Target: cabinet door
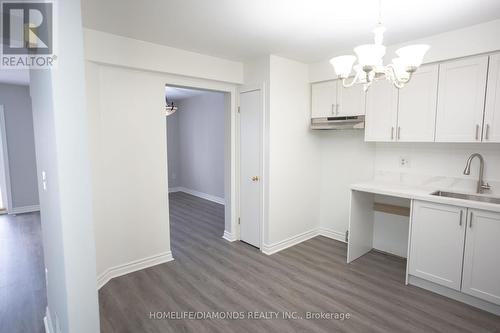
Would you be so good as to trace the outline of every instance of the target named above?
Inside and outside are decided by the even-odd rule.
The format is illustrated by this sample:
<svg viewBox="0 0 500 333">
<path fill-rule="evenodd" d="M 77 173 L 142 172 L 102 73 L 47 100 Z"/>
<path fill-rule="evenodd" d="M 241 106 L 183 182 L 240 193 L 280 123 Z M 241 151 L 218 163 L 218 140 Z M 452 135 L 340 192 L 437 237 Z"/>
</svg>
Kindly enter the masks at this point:
<svg viewBox="0 0 500 333">
<path fill-rule="evenodd" d="M 484 110 L 485 95 L 488 60 L 488 56 L 483 56 L 448 62 L 440 64 L 439 75 L 438 102 L 436 124 L 436 142 L 474 142 L 481 141 Z"/>
<path fill-rule="evenodd" d="M 500 304 L 500 262 L 499 258 L 500 250 L 500 213 L 496 213 L 478 210 L 469 210 L 465 251 L 463 276 L 462 291 L 463 292 L 496 304 Z"/>
<path fill-rule="evenodd" d="M 312 109 L 311 114 L 312 118 L 331 117 L 335 115 L 337 108 L 337 81 L 325 81 L 327 82 L 315 83 L 311 84 L 311 105 Z"/>
<path fill-rule="evenodd" d="M 409 271 L 410 274 L 456 290 L 460 290 L 461 283 L 463 254 L 465 231 L 466 209 L 459 207 L 432 203 L 420 201 L 416 201 L 413 206 Z"/>
<path fill-rule="evenodd" d="M 483 142 L 500 142 L 500 54 L 497 54 L 490 57 L 486 99 L 486 104 L 484 121 L 483 138 Z"/>
<path fill-rule="evenodd" d="M 344 88 L 341 81 L 338 81 L 338 109 L 336 115 L 339 116 L 354 116 L 365 115 L 365 93 L 362 85 L 357 84 L 352 87 L 348 88 Z"/>
<path fill-rule="evenodd" d="M 366 107 L 365 130 L 365 141 L 375 141 L 388 142 L 396 139 L 397 112 L 398 96 L 398 90 L 389 81 L 383 80 L 372 83 L 366 95 Z"/>
<path fill-rule="evenodd" d="M 403 88 L 399 90 L 398 125 L 398 141 L 411 142 L 434 142 L 436 109 L 437 107 L 438 75 L 439 65 L 422 66 L 413 76 L 410 82 Z"/>
</svg>

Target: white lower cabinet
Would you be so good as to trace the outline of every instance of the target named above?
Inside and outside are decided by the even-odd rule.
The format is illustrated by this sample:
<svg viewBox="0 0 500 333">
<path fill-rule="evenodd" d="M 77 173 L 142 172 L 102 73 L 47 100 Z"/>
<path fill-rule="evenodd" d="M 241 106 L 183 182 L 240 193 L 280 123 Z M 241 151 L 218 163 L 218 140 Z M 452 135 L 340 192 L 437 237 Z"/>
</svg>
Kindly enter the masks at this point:
<svg viewBox="0 0 500 333">
<path fill-rule="evenodd" d="M 470 209 L 468 215 L 468 221 L 466 237 L 463 273 L 462 291 L 468 294 L 485 300 L 500 305 L 500 213 L 496 213 Z"/>
<path fill-rule="evenodd" d="M 413 208 L 410 261 L 410 274 L 453 289 L 460 290 L 462 270 L 463 252 L 465 233 L 465 217 L 466 209 L 454 206 L 437 204 L 428 202 L 416 201 Z"/>
<path fill-rule="evenodd" d="M 449 205 L 420 201 L 415 201 L 413 205 L 410 253 L 409 258 L 409 274 L 462 292 L 495 304 L 500 305 L 500 213 L 491 212 Z"/>
</svg>

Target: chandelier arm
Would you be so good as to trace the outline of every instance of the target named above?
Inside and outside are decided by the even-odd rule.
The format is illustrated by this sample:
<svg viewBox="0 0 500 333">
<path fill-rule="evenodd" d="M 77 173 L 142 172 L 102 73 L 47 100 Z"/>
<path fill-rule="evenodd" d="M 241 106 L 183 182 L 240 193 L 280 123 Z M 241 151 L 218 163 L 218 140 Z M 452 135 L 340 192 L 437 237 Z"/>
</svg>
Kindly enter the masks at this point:
<svg viewBox="0 0 500 333">
<path fill-rule="evenodd" d="M 358 71 L 350 83 L 347 83 L 347 78 L 343 78 L 342 81 L 342 83 L 343 87 L 348 88 L 352 87 L 353 86 L 358 82 L 359 77 L 359 73 Z"/>
<path fill-rule="evenodd" d="M 388 76 L 392 82 L 395 87 L 399 89 L 403 88 L 407 83 L 411 80 L 413 72 L 406 72 L 409 74 L 408 79 L 399 79 L 397 75 L 393 65 L 391 64 L 386 66 L 386 76 Z"/>
</svg>

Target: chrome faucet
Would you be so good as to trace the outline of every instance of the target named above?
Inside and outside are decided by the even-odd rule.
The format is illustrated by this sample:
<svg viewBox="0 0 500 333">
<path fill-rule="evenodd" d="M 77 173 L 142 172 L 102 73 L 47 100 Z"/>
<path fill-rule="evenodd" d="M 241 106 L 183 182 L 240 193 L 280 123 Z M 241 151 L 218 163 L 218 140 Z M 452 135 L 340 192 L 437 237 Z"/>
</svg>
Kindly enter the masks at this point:
<svg viewBox="0 0 500 333">
<path fill-rule="evenodd" d="M 491 188 L 489 184 L 484 182 L 483 178 L 484 164 L 484 160 L 481 154 L 477 153 L 474 153 L 467 159 L 466 166 L 464 170 L 464 175 L 470 175 L 470 173 L 471 163 L 474 157 L 478 157 L 480 164 L 479 174 L 479 178 L 477 184 L 477 193 L 482 193 L 486 190 L 490 190 Z"/>
</svg>

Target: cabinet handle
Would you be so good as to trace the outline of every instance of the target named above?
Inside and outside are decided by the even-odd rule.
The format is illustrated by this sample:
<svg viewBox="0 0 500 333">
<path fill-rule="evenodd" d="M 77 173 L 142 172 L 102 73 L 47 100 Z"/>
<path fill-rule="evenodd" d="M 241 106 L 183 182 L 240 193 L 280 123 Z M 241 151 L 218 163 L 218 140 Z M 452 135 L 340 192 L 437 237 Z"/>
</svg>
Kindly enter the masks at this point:
<svg viewBox="0 0 500 333">
<path fill-rule="evenodd" d="M 489 133 L 490 125 L 488 124 L 486 125 L 485 140 L 489 140 Z"/>
<path fill-rule="evenodd" d="M 391 127 L 391 140 L 395 139 L 394 138 L 394 127 Z"/>
<path fill-rule="evenodd" d="M 332 115 L 335 115 L 335 104 L 331 104 L 331 111 Z"/>
<path fill-rule="evenodd" d="M 479 139 L 479 125 L 476 125 L 475 138 L 477 142 Z"/>
<path fill-rule="evenodd" d="M 336 110 L 337 116 L 340 112 L 340 104 L 336 104 Z"/>
<path fill-rule="evenodd" d="M 397 134 L 397 140 L 400 140 L 400 137 L 401 129 L 398 125 Z"/>
<path fill-rule="evenodd" d="M 463 226 L 462 225 L 463 212 L 464 211 L 460 210 L 459 225 L 459 226 Z"/>
<path fill-rule="evenodd" d="M 469 227 L 471 230 L 472 226 L 473 213 L 471 210 L 470 214 Z"/>
</svg>

